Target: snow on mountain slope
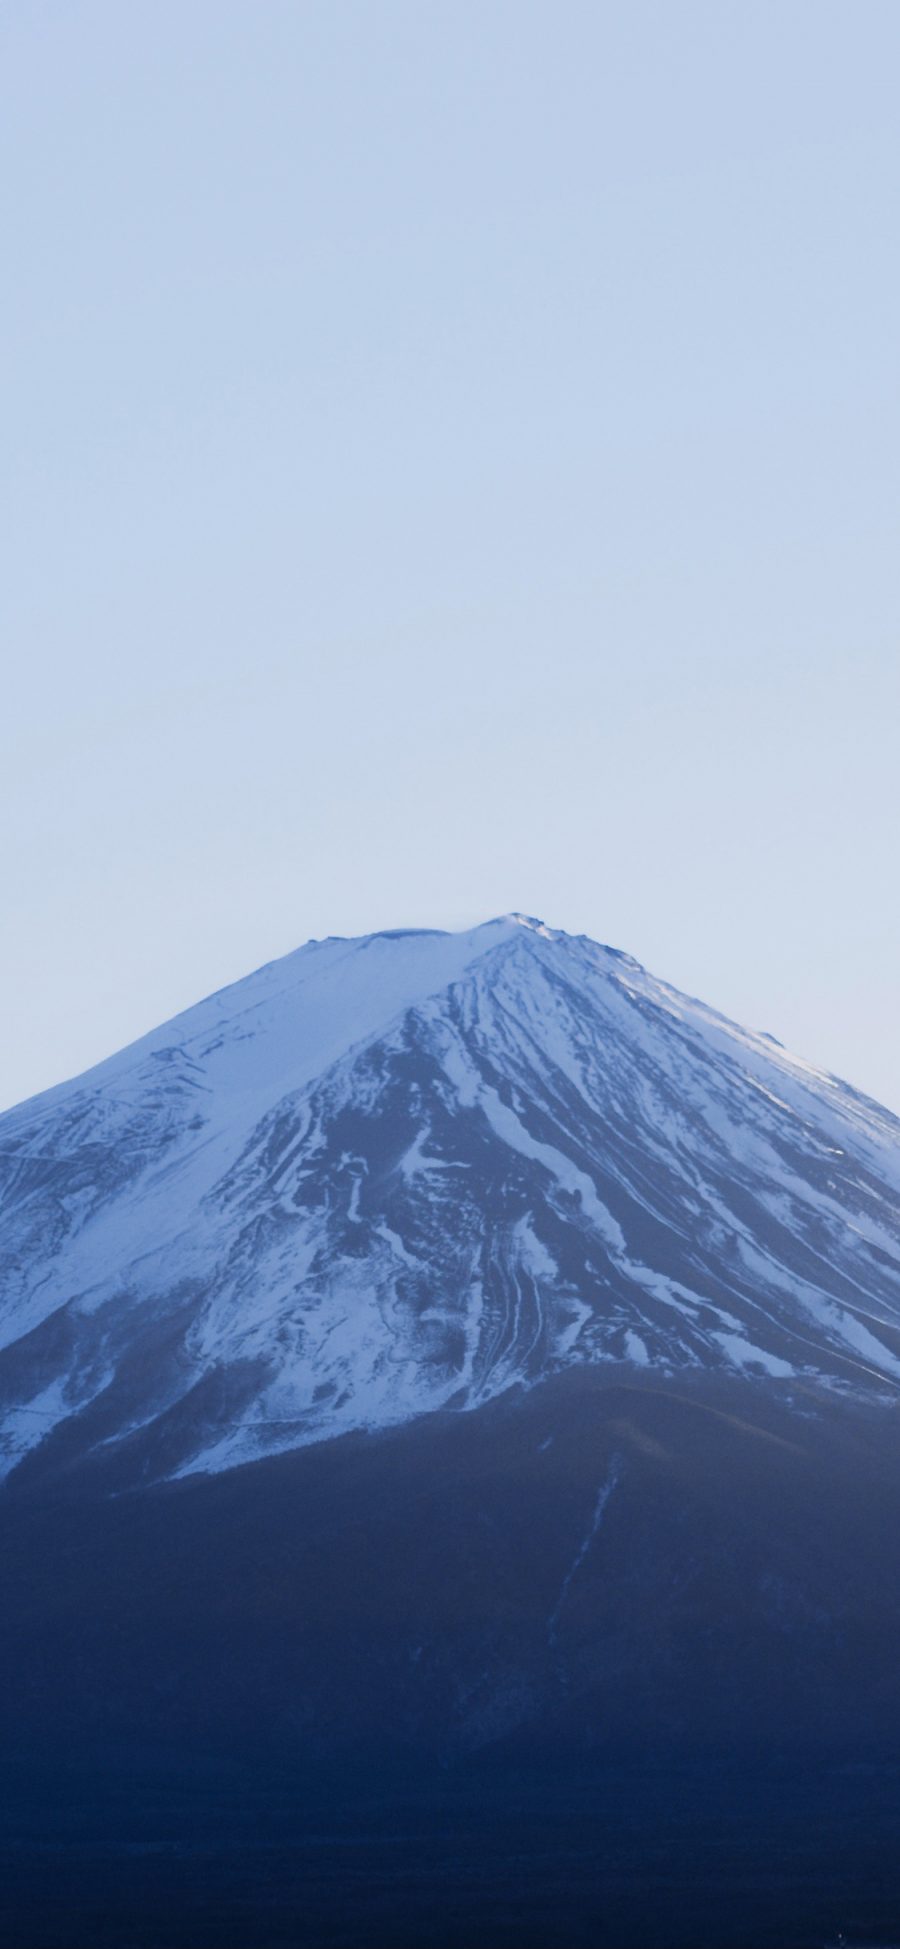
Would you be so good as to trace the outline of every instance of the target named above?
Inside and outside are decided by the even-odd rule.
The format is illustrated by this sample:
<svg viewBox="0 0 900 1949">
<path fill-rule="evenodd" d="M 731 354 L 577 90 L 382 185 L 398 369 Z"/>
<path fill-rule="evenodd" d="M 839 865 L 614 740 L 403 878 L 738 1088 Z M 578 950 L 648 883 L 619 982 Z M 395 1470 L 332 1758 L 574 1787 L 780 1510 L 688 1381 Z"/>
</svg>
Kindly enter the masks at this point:
<svg viewBox="0 0 900 1949">
<path fill-rule="evenodd" d="M 148 1477 L 222 1468 L 358 1427 L 383 1426 L 441 1406 L 472 1408 L 514 1384 L 531 1384 L 571 1362 L 629 1363 L 657 1370 L 734 1371 L 789 1387 L 853 1387 L 890 1401 L 900 1389 L 900 1122 L 865 1098 L 653 978 L 627 956 L 514 914 L 461 935 L 401 932 L 311 944 L 214 996 L 88 1073 L 0 1117 L 0 1457 L 7 1472 L 28 1455 L 130 1454 Z"/>
</svg>

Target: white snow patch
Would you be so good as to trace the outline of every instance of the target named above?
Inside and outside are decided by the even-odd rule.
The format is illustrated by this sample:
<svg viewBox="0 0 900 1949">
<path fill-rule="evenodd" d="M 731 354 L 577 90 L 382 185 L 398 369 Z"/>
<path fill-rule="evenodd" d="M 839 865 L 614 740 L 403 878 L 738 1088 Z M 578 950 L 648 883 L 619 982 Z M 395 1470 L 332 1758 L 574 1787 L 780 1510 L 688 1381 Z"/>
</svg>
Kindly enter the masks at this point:
<svg viewBox="0 0 900 1949">
<path fill-rule="evenodd" d="M 493 1129 L 510 1148 L 542 1165 L 566 1191 L 578 1198 L 584 1214 L 614 1252 L 625 1252 L 625 1239 L 618 1224 L 600 1200 L 593 1181 L 559 1150 L 532 1137 L 514 1111 L 504 1103 L 493 1089 L 483 1085 L 480 1096 L 480 1103 Z"/>
<path fill-rule="evenodd" d="M 772 1376 L 778 1378 L 788 1378 L 796 1376 L 796 1369 L 787 1361 L 753 1345 L 736 1333 L 715 1331 L 711 1337 L 719 1343 L 732 1363 L 740 1368 L 761 1367 Z"/>
<path fill-rule="evenodd" d="M 65 1400 L 66 1377 L 59 1377 L 25 1403 L 3 1410 L 0 1425 L 0 1479 L 10 1472 L 28 1451 L 39 1445 L 50 1432 L 73 1412 L 73 1407 Z"/>
<path fill-rule="evenodd" d="M 599 1488 L 589 1524 L 580 1546 L 563 1581 L 557 1601 L 548 1623 L 548 1636 L 551 1646 L 556 1643 L 558 1624 L 564 1604 L 574 1579 L 585 1560 L 599 1529 L 611 1496 L 621 1477 L 622 1467 L 620 1457 L 614 1454 L 605 1479 Z"/>
<path fill-rule="evenodd" d="M 399 1234 L 388 1226 L 386 1222 L 381 1222 L 375 1229 L 375 1235 L 387 1244 L 394 1256 L 402 1263 L 410 1268 L 417 1268 L 421 1267 L 421 1261 L 409 1251 Z"/>
</svg>

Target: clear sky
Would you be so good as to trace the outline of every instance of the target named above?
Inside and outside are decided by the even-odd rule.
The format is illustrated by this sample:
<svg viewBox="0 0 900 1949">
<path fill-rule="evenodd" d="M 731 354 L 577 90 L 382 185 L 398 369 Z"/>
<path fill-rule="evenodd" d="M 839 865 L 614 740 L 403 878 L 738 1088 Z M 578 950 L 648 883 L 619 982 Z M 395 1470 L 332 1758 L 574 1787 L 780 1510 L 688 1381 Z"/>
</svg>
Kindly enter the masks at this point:
<svg viewBox="0 0 900 1949">
<path fill-rule="evenodd" d="M 0 192 L 3 202 L 2 908 L 0 1102 L 8 1103 L 85 1066 L 208 991 L 312 936 L 403 924 L 461 926 L 516 907 L 629 950 L 652 969 L 900 1108 L 900 134 L 900 6 L 888 0 L 192 0 L 31 0 L 0 11 Z"/>
</svg>

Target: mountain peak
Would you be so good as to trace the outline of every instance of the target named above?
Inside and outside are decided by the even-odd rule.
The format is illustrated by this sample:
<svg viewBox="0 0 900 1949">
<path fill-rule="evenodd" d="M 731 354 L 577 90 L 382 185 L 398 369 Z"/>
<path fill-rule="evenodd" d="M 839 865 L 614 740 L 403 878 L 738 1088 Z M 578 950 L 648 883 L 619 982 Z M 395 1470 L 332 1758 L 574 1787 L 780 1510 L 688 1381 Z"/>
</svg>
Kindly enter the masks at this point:
<svg viewBox="0 0 900 1949">
<path fill-rule="evenodd" d="M 518 926 L 540 935 L 548 939 L 554 939 L 565 938 L 556 931 L 550 929 L 541 919 L 514 911 L 507 916 L 509 921 Z"/>
<path fill-rule="evenodd" d="M 153 1476 L 219 1468 L 358 1428 L 376 1428 L 442 1407 L 474 1409 L 511 1387 L 535 1386 L 573 1364 L 641 1374 L 728 1373 L 767 1387 L 860 1390 L 881 1401 L 900 1386 L 900 1126 L 887 1112 L 654 978 L 628 957 L 515 912 L 458 935 L 413 929 L 313 943 L 209 998 L 89 1073 L 0 1119 L 0 1183 L 6 1210 L 0 1337 L 0 1438 L 8 1469 L 50 1467 L 60 1455 Z"/>
</svg>

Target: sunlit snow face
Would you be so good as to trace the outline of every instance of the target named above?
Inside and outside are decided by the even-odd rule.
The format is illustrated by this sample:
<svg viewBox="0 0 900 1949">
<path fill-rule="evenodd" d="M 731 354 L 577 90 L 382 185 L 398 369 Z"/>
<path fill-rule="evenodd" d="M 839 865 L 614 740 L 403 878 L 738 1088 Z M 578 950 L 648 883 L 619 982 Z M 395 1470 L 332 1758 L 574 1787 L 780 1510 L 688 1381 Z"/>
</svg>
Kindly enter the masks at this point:
<svg viewBox="0 0 900 1949">
<path fill-rule="evenodd" d="M 444 1406 L 472 1409 L 512 1386 L 532 1386 L 572 1361 L 639 1372 L 710 1371 L 789 1387 L 795 1379 L 892 1395 L 900 1378 L 893 1333 L 900 1320 L 900 1171 L 894 1121 L 844 1087 L 655 980 L 626 956 L 510 915 L 463 935 L 403 933 L 315 943 L 202 1004 L 80 1080 L 3 1118 L 10 1247 L 0 1362 L 9 1407 L 3 1446 L 8 1468 L 73 1416 L 88 1448 L 140 1438 L 162 1474 L 220 1467 L 358 1427 L 380 1426 Z"/>
</svg>

